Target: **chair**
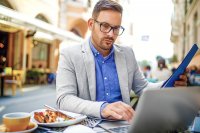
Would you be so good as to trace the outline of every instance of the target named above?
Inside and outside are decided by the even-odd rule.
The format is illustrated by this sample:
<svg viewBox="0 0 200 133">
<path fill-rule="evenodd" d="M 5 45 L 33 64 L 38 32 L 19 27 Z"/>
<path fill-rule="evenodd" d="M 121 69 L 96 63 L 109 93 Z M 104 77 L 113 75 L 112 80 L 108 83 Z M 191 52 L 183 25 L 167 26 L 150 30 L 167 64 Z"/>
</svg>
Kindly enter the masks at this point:
<svg viewBox="0 0 200 133">
<path fill-rule="evenodd" d="M 137 109 L 136 108 L 139 98 L 132 90 L 130 93 L 130 97 L 131 103 L 130 103 L 133 109 Z"/>
<path fill-rule="evenodd" d="M 16 94 L 16 88 L 19 87 L 21 91 L 21 94 L 23 94 L 23 90 L 22 86 L 24 71 L 22 70 L 13 70 L 12 74 L 13 72 L 13 74 L 8 77 L 12 77 L 9 79 L 5 79 L 4 83 L 6 87 L 6 85 L 11 85 L 12 87 L 12 95 L 15 96 Z"/>
<path fill-rule="evenodd" d="M 5 74 L 8 75 L 12 75 L 12 67 L 5 67 L 4 70 Z"/>
</svg>

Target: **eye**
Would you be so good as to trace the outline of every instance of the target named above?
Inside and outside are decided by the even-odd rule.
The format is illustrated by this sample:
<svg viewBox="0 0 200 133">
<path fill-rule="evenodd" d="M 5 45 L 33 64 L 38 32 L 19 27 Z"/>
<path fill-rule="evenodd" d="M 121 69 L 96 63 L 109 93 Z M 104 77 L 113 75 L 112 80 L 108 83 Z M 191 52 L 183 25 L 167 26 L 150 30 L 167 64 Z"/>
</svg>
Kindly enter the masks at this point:
<svg viewBox="0 0 200 133">
<path fill-rule="evenodd" d="M 102 23 L 100 24 L 104 27 L 102 28 L 109 29 L 110 27 L 111 26 L 107 23 Z"/>
<path fill-rule="evenodd" d="M 118 30 L 122 27 L 119 26 L 114 27 L 115 30 Z"/>
</svg>

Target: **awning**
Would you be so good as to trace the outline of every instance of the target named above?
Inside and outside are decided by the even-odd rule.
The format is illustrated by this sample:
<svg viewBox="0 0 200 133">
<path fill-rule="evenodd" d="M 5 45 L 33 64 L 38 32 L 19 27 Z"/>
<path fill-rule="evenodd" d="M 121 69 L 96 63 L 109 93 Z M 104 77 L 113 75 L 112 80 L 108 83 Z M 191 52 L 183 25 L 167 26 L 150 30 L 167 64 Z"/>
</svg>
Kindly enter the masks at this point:
<svg viewBox="0 0 200 133">
<path fill-rule="evenodd" d="M 5 20 L 0 20 L 0 29 L 5 32 L 12 32 L 10 33 L 14 32 L 17 32 L 19 30 L 24 28 L 10 22 L 4 21 Z"/>
<path fill-rule="evenodd" d="M 50 42 L 54 40 L 54 39 L 53 35 L 49 34 L 43 32 L 37 31 L 34 36 L 35 41 L 36 40 L 40 40 L 46 42 Z"/>
<path fill-rule="evenodd" d="M 1 5 L 0 6 L 0 20 L 3 21 L 10 23 L 14 25 L 18 25 L 20 27 L 22 26 L 28 28 L 32 30 L 38 30 L 42 32 L 48 33 L 59 39 L 64 40 L 68 39 L 74 41 L 78 41 L 79 43 L 83 39 L 73 33 L 68 31 L 63 30 L 52 25 L 37 19 L 29 17 L 18 12 L 14 10 L 12 10 L 8 8 Z"/>
</svg>

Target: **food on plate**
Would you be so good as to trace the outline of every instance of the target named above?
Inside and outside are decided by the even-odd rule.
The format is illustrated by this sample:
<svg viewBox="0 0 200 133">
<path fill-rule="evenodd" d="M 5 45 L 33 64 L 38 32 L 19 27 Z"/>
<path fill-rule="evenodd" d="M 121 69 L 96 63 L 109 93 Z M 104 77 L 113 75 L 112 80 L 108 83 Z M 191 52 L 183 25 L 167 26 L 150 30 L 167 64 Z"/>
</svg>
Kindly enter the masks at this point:
<svg viewBox="0 0 200 133">
<path fill-rule="evenodd" d="M 34 119 L 38 121 L 40 123 L 47 123 L 60 122 L 73 119 L 75 118 L 72 118 L 60 112 L 56 111 L 48 110 L 43 111 L 45 112 L 34 112 Z"/>
</svg>

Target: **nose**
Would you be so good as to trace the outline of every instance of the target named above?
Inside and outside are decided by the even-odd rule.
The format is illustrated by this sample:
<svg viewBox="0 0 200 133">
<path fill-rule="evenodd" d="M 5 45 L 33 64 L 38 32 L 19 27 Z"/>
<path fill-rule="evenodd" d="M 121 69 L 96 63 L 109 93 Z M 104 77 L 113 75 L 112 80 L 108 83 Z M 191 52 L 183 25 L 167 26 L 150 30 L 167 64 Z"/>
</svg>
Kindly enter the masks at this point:
<svg viewBox="0 0 200 133">
<path fill-rule="evenodd" d="M 111 37 L 116 36 L 114 34 L 114 30 L 113 32 L 114 29 L 111 29 L 110 32 L 107 33 L 107 35 L 109 35 Z"/>
</svg>

